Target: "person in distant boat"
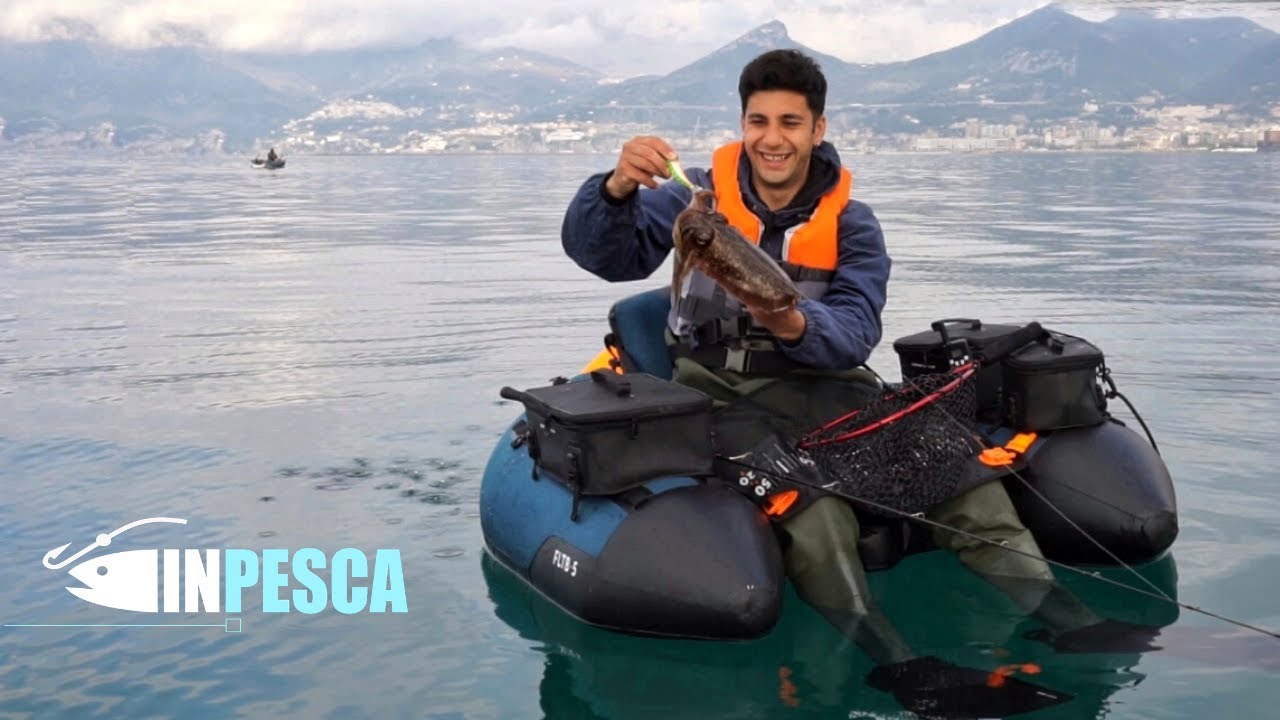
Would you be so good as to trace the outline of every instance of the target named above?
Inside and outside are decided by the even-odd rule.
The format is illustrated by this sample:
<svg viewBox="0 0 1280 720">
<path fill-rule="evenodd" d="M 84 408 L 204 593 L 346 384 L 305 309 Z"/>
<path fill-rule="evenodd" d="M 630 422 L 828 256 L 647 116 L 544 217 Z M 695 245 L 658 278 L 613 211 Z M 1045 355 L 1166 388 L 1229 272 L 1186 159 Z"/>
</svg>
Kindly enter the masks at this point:
<svg viewBox="0 0 1280 720">
<path fill-rule="evenodd" d="M 674 358 L 673 378 L 712 396 L 721 406 L 781 379 L 808 375 L 840 378 L 864 403 L 880 393 L 878 378 L 862 367 L 879 341 L 891 263 L 880 224 L 869 206 L 850 197 L 852 179 L 833 145 L 824 139 L 826 80 L 817 62 L 796 50 L 772 50 L 746 64 L 739 79 L 742 137 L 714 151 L 709 170 L 692 168 L 685 173 L 692 184 L 715 191 L 715 210 L 777 261 L 785 261 L 804 298 L 785 310 L 745 307 L 700 270 L 674 289 L 666 336 Z M 959 667 L 933 656 L 918 656 L 871 598 L 859 552 L 860 521 L 849 501 L 826 493 L 810 492 L 775 520 L 787 573 L 799 595 L 880 664 L 868 681 L 898 697 L 910 709 L 925 709 L 963 688 L 966 696 L 994 714 L 1008 713 L 1012 683 L 988 688 L 986 672 Z M 582 268 L 610 282 L 648 278 L 673 250 L 673 222 L 690 204 L 691 190 L 677 182 L 659 183 L 657 178 L 670 178 L 677 152 L 661 137 L 639 135 L 624 144 L 613 170 L 589 176 L 571 200 L 561 225 L 564 252 Z M 984 544 L 957 532 L 935 531 L 934 543 L 955 553 L 966 566 L 1011 595 L 1069 649 L 1089 651 L 1096 634 L 1115 629 L 1060 586 L 999 481 L 981 484 L 931 508 L 928 519 L 992 542 Z M 816 393 L 795 396 L 796 414 L 823 403 Z M 805 418 L 811 428 L 835 416 L 827 414 Z"/>
<path fill-rule="evenodd" d="M 274 163 L 278 160 L 278 156 L 276 152 L 273 147 L 269 149 L 267 156 L 267 163 Z"/>
</svg>

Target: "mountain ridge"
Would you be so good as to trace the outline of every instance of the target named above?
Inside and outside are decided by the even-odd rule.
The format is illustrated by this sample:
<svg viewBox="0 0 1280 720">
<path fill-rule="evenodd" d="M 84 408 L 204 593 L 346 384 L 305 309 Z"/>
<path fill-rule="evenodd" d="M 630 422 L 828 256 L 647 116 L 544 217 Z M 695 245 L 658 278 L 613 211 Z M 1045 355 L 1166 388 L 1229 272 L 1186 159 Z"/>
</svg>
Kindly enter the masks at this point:
<svg viewBox="0 0 1280 720">
<path fill-rule="evenodd" d="M 1102 22 L 1088 21 L 1049 4 L 953 48 L 905 61 L 854 64 L 796 42 L 779 19 L 766 22 L 671 72 L 610 81 L 597 70 L 545 53 L 515 47 L 480 49 L 444 37 L 411 46 L 294 54 L 232 53 L 209 48 L 183 28 L 170 28 L 168 37 L 194 44 L 147 50 L 122 50 L 94 40 L 61 39 L 32 43 L 0 41 L 0 123 L 0 140 L 83 132 L 123 145 L 141 138 L 221 134 L 228 148 L 248 147 L 337 102 L 385 103 L 400 110 L 387 133 L 426 132 L 492 123 L 580 122 L 643 123 L 657 128 L 736 127 L 738 109 L 737 76 L 745 62 L 766 49 L 793 47 L 814 56 L 829 77 L 828 116 L 835 127 L 865 126 L 880 132 L 943 126 L 967 118 L 996 121 L 1015 115 L 1035 121 L 1074 117 L 1086 103 L 1106 107 L 1145 102 L 1172 104 L 1232 103 L 1262 117 L 1280 101 L 1280 35 L 1243 18 L 1162 19 L 1128 10 Z M 351 131 L 336 121 L 310 132 Z M 64 36 L 93 29 L 67 27 Z"/>
</svg>

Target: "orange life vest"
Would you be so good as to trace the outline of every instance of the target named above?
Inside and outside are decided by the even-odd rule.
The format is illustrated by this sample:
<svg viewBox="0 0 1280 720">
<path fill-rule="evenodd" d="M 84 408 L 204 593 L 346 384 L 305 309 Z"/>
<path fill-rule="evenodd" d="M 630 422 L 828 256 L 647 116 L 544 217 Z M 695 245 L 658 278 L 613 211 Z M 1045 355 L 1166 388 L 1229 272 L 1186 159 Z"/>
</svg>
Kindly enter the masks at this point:
<svg viewBox="0 0 1280 720">
<path fill-rule="evenodd" d="M 841 167 L 839 180 L 834 188 L 822 196 L 810 219 L 789 231 L 783 247 L 783 260 L 797 266 L 832 271 L 836 268 L 838 257 L 838 218 L 849 202 L 853 179 L 847 168 Z M 713 153 L 711 169 L 718 211 L 749 240 L 758 244 L 762 233 L 762 222 L 744 205 L 738 174 L 742 143 L 734 142 L 722 146 Z"/>
</svg>

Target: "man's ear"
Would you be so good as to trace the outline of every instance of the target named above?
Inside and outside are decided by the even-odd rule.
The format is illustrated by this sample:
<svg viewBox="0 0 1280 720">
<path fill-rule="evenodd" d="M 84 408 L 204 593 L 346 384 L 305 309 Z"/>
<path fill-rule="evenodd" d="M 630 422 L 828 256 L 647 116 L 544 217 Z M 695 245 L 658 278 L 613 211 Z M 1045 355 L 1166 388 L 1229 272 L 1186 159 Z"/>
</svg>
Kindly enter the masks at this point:
<svg viewBox="0 0 1280 720">
<path fill-rule="evenodd" d="M 823 141 L 825 135 L 826 125 L 826 119 L 824 114 L 815 121 L 814 143 L 814 147 L 819 146 Z"/>
</svg>

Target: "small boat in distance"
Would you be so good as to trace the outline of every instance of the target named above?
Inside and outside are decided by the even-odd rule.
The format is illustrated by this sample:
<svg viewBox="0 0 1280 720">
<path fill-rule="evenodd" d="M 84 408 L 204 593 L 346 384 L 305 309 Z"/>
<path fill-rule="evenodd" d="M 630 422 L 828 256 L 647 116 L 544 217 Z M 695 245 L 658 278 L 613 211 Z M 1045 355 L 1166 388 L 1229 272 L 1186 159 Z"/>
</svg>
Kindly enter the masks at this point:
<svg viewBox="0 0 1280 720">
<path fill-rule="evenodd" d="M 270 147 L 265 159 L 256 156 L 252 161 L 252 166 L 268 169 L 276 169 L 284 167 L 285 163 L 285 159 L 276 153 L 274 147 Z"/>
</svg>

